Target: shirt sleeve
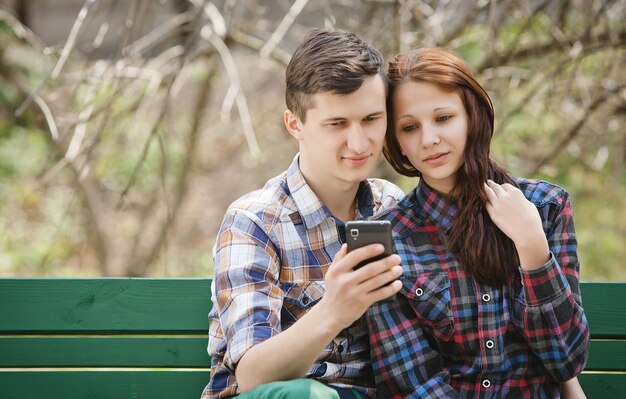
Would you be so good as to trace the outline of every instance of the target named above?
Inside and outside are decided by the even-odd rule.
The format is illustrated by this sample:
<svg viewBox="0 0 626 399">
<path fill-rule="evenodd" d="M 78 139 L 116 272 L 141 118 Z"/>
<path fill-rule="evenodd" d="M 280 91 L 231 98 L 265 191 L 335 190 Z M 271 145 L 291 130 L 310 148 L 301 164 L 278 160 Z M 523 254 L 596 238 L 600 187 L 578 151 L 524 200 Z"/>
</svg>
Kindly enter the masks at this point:
<svg viewBox="0 0 626 399">
<path fill-rule="evenodd" d="M 280 310 L 282 306 L 283 294 L 278 284 L 280 267 L 277 249 L 263 228 L 262 222 L 255 214 L 241 210 L 230 211 L 226 214 L 218 236 L 214 259 L 217 292 L 215 305 L 219 316 L 220 324 L 227 346 L 223 363 L 233 372 L 238 362 L 251 347 L 271 337 L 280 331 Z"/>
<path fill-rule="evenodd" d="M 384 398 L 460 398 L 459 394 L 450 386 L 450 373 L 442 367 L 442 359 L 438 352 L 431 347 L 428 340 L 407 299 L 399 294 L 394 298 L 375 303 L 367 310 L 367 319 L 370 336 L 372 363 L 376 383 L 377 397 Z"/>
<path fill-rule="evenodd" d="M 536 269 L 520 269 L 522 287 L 522 291 L 516 302 L 517 311 L 514 312 L 517 322 L 531 349 L 539 358 L 548 375 L 555 381 L 566 381 L 580 373 L 586 364 L 589 342 L 589 334 L 587 321 L 581 303 L 579 284 L 579 265 L 577 253 L 577 244 L 570 201 L 563 190 L 559 200 L 539 210 L 542 216 L 551 253 L 550 260 L 544 265 Z"/>
</svg>

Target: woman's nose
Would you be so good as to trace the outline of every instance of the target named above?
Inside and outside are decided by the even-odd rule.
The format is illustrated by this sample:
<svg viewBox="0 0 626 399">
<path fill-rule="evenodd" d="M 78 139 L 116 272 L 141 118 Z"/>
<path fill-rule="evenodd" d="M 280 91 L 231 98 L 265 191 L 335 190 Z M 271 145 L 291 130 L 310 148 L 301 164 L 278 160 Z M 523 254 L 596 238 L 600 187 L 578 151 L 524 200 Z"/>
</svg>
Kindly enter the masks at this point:
<svg viewBox="0 0 626 399">
<path fill-rule="evenodd" d="M 428 148 L 439 143 L 440 139 L 436 127 L 429 124 L 425 124 L 427 125 L 422 125 L 422 145 L 424 148 Z"/>
</svg>

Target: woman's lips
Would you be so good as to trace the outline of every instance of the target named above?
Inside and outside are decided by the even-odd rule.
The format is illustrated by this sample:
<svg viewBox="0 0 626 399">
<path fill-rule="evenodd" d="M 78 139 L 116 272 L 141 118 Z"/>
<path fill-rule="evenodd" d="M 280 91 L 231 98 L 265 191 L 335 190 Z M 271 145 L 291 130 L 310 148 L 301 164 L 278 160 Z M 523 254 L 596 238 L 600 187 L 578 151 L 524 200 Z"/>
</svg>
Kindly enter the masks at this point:
<svg viewBox="0 0 626 399">
<path fill-rule="evenodd" d="M 437 153 L 430 156 L 426 157 L 423 161 L 427 163 L 434 164 L 442 163 L 445 159 L 449 153 L 447 152 L 443 152 L 441 153 Z"/>
</svg>

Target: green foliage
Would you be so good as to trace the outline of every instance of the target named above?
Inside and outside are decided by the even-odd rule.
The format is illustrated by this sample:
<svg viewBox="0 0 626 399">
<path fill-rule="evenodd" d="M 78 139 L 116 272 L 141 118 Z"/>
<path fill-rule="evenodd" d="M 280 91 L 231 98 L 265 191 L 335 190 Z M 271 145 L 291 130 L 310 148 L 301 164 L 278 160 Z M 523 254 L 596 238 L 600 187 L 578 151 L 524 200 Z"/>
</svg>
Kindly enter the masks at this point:
<svg viewBox="0 0 626 399">
<path fill-rule="evenodd" d="M 0 142 L 0 176 L 2 176 L 1 182 L 8 183 L 9 180 L 18 180 L 24 175 L 35 175 L 43 169 L 46 163 L 46 155 L 49 149 L 48 143 L 43 137 L 44 133 L 35 128 L 26 128 L 19 125 L 15 125 L 10 129 L 6 130 L 7 134 Z"/>
</svg>

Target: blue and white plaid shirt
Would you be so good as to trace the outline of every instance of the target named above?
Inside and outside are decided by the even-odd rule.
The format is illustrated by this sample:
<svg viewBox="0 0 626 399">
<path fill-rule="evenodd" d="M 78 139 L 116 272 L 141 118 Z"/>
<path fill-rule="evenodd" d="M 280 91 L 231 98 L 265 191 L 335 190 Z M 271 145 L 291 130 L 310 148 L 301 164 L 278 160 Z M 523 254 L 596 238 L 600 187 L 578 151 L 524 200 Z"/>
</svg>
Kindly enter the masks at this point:
<svg viewBox="0 0 626 399">
<path fill-rule="evenodd" d="M 237 199 L 228 209 L 219 232 L 214 254 L 216 294 L 213 308 L 209 315 L 209 353 L 212 358 L 211 378 L 203 393 L 202 398 L 234 396 L 237 391 L 234 369 L 247 350 L 291 326 L 322 298 L 325 290 L 324 275 L 341 246 L 336 219 L 307 184 L 299 168 L 297 155 L 286 172 L 268 181 L 263 188 Z M 366 324 L 362 318 L 340 333 L 323 351 L 305 376 L 339 386 L 353 388 L 369 396 L 373 394 L 373 381 Z M 394 205 L 405 194 L 394 185 L 381 179 L 370 179 L 361 183 L 357 195 L 357 218 L 367 218 Z"/>
</svg>

